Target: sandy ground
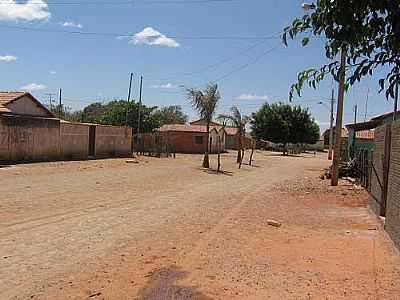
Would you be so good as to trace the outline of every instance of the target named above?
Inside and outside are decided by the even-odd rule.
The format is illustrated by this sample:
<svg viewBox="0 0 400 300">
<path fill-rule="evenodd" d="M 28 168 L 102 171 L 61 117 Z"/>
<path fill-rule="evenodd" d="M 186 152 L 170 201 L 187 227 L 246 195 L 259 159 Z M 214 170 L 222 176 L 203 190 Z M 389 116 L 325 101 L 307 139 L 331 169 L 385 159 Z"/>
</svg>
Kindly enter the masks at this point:
<svg viewBox="0 0 400 300">
<path fill-rule="evenodd" d="M 319 171 L 329 164 L 322 156 L 286 157 L 264 152 L 256 152 L 254 166 L 236 170 L 234 153 L 223 155 L 225 173 L 220 175 L 200 169 L 201 156 L 179 156 L 176 160 L 141 157 L 139 164 L 128 164 L 123 160 L 111 160 L 23 165 L 0 169 L 0 299 L 197 299 L 201 300 L 224 299 L 400 299 L 400 256 L 375 218 L 366 207 L 367 194 L 343 182 L 339 188 L 330 188 L 327 182 L 318 179 Z M 266 219 L 275 219 L 283 224 L 280 228 L 269 226 Z"/>
</svg>

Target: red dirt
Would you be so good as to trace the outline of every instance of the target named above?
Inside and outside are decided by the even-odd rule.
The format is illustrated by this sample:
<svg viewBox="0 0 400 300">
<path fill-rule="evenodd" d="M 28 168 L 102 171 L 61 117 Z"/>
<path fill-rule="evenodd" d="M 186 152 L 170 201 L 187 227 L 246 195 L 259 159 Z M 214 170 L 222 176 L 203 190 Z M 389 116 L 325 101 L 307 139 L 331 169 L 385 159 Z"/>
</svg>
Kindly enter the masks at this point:
<svg viewBox="0 0 400 300">
<path fill-rule="evenodd" d="M 140 165 L 127 164 L 122 160 L 42 164 L 30 165 L 0 170 L 3 183 L 0 187 L 0 232 L 1 242 L 0 273 L 0 299 L 197 299 L 201 300 L 226 299 L 400 299 L 400 256 L 372 213 L 366 208 L 367 194 L 344 182 L 337 188 L 329 187 L 328 182 L 319 180 L 320 170 L 329 163 L 321 157 L 282 157 L 258 151 L 254 168 L 245 165 L 241 171 L 234 166 L 235 154 L 223 155 L 224 176 L 199 170 L 200 156 L 181 156 L 176 160 L 140 158 Z M 280 229 L 267 225 L 267 219 L 274 219 L 282 223 Z"/>
</svg>

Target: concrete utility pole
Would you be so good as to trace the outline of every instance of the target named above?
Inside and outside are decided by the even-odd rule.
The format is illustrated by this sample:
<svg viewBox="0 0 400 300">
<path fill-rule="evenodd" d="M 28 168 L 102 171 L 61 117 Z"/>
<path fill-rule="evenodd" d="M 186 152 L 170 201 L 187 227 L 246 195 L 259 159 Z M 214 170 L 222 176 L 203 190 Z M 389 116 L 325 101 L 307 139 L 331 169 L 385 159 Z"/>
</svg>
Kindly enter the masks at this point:
<svg viewBox="0 0 400 300">
<path fill-rule="evenodd" d="M 352 146 L 351 153 L 351 158 L 354 158 L 355 156 L 355 148 L 356 136 L 356 132 L 354 129 L 353 134 Z M 357 124 L 357 116 L 358 110 L 358 106 L 357 103 L 354 107 L 354 124 Z"/>
<path fill-rule="evenodd" d="M 130 79 L 128 95 L 127 102 L 128 106 L 127 104 L 126 115 L 126 126 L 128 126 L 128 118 L 129 110 L 129 106 L 131 95 L 131 89 L 132 85 L 133 73 L 130 74 Z"/>
<path fill-rule="evenodd" d="M 332 167 L 331 185 L 336 186 L 338 185 L 339 177 L 339 165 L 341 157 L 341 136 L 343 116 L 343 112 L 344 100 L 346 72 L 345 73 L 346 63 L 346 48 L 343 47 L 341 51 L 341 63 L 339 73 L 338 101 L 337 106 L 336 122 L 335 135 L 335 141 L 333 161 Z"/>
<path fill-rule="evenodd" d="M 62 117 L 62 89 L 59 89 L 59 119 L 63 118 Z"/>
<path fill-rule="evenodd" d="M 367 92 L 365 105 L 365 109 L 364 122 L 366 122 L 368 110 L 369 94 L 370 90 L 371 89 L 367 88 Z"/>
<path fill-rule="evenodd" d="M 332 160 L 333 146 L 333 137 L 334 139 L 333 131 L 334 113 L 334 89 L 332 89 L 331 105 L 330 110 L 331 110 L 330 119 L 330 123 L 329 142 L 329 148 L 328 159 L 331 160 Z"/>
<path fill-rule="evenodd" d="M 141 122 L 140 117 L 141 119 L 141 113 L 142 97 L 142 90 L 143 80 L 143 76 L 141 76 L 140 79 L 140 87 L 139 98 L 138 115 L 138 119 L 137 134 L 138 140 L 139 142 L 139 138 Z"/>
</svg>

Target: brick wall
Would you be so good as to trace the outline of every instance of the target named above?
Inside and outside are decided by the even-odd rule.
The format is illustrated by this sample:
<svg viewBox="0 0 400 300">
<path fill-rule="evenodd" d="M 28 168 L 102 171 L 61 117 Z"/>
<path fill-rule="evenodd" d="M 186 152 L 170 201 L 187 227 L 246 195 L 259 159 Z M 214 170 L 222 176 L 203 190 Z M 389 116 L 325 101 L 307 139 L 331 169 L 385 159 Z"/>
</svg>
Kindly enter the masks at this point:
<svg viewBox="0 0 400 300">
<path fill-rule="evenodd" d="M 167 132 L 169 143 L 173 146 L 175 151 L 178 153 L 184 153 L 197 154 L 204 153 L 205 151 L 206 137 L 207 139 L 206 133 L 183 132 Z M 196 144 L 195 141 L 196 136 L 203 136 L 203 144 Z"/>
<path fill-rule="evenodd" d="M 400 122 L 396 122 L 392 127 L 392 139 L 391 152 L 389 172 L 388 196 L 386 214 L 386 219 L 385 228 L 397 246 L 400 248 Z"/>
<path fill-rule="evenodd" d="M 379 181 L 382 185 L 383 181 L 383 161 L 385 142 L 386 126 L 382 126 L 375 129 L 374 146 L 373 159 L 373 163 L 376 173 L 372 169 L 371 176 L 371 187 L 370 206 L 375 213 L 379 216 L 381 214 L 381 210 L 380 205 L 378 201 L 382 201 L 382 190 Z"/>
</svg>

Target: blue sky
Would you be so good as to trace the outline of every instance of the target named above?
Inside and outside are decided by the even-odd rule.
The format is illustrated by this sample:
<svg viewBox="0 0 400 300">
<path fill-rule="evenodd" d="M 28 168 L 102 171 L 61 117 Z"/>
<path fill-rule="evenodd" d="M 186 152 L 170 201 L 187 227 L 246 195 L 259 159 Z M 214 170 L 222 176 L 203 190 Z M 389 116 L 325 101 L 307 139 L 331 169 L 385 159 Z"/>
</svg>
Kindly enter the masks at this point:
<svg viewBox="0 0 400 300">
<path fill-rule="evenodd" d="M 117 0 L 55 0 L 48 3 L 41 0 L 22 1 L 0 0 L 0 30 L 2 41 L 0 48 L 0 90 L 29 89 L 41 102 L 48 103 L 47 93 L 56 93 L 59 88 L 63 89 L 64 103 L 76 110 L 94 102 L 127 97 L 129 73 L 134 72 L 133 98 L 137 98 L 140 74 L 144 77 L 143 102 L 151 106 L 181 105 L 193 120 L 196 116 L 185 97 L 181 86 L 203 88 L 209 80 L 219 83 L 222 99 L 218 112 L 227 112 L 232 105 L 238 105 L 247 115 L 256 110 L 264 102 L 286 101 L 289 88 L 299 71 L 326 62 L 322 41 L 314 40 L 304 49 L 297 41 L 290 43 L 288 48 L 284 47 L 279 39 L 256 39 L 260 37 L 276 37 L 293 18 L 302 14 L 301 0 L 244 0 L 220 1 L 166 0 L 162 1 L 144 0 L 129 1 Z M 365 81 L 348 92 L 345 101 L 345 123 L 352 122 L 354 104 L 359 104 L 359 120 L 364 120 L 366 95 L 369 88 L 369 96 L 367 117 L 390 111 L 393 105 L 377 90 L 376 77 Z M 333 81 L 329 78 L 315 91 L 306 88 L 303 97 L 293 102 L 309 108 L 313 115 L 320 123 L 322 129 L 326 129 L 329 119 L 328 101 Z M 73 31 L 102 33 L 94 35 L 63 33 Z M 317 104 L 322 100 L 326 105 Z"/>
</svg>

